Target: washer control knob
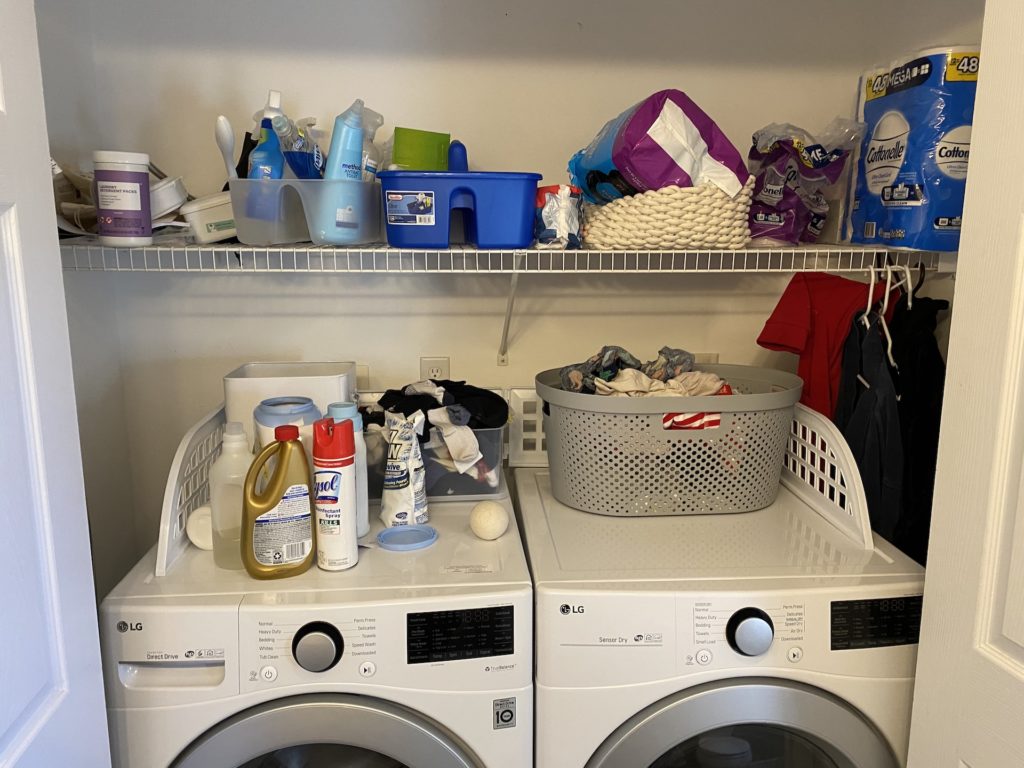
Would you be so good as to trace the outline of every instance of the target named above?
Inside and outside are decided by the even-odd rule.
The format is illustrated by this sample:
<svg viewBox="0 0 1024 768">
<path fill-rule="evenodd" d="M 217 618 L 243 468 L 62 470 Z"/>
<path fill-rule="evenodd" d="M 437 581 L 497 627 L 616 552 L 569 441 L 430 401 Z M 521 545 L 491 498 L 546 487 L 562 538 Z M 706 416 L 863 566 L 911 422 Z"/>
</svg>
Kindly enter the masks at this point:
<svg viewBox="0 0 1024 768">
<path fill-rule="evenodd" d="M 335 666 L 341 658 L 344 647 L 344 640 L 336 627 L 325 622 L 311 622 L 301 627 L 296 633 L 292 642 L 292 654 L 298 664 L 309 672 L 324 672 Z"/>
<path fill-rule="evenodd" d="M 770 647 L 774 638 L 774 627 L 771 618 L 762 610 L 748 606 L 734 613 L 727 623 L 726 632 L 726 637 L 730 645 L 736 652 L 749 657 L 763 655 Z"/>
</svg>

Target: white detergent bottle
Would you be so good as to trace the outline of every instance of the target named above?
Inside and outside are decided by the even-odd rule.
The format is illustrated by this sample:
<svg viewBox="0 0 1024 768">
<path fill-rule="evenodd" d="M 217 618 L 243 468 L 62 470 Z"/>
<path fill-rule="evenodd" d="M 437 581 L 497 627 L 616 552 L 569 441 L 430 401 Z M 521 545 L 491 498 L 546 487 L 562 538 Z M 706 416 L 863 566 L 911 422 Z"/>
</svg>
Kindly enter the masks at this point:
<svg viewBox="0 0 1024 768">
<path fill-rule="evenodd" d="M 367 456 L 362 417 L 358 410 L 357 404 L 352 402 L 338 402 L 328 405 L 328 416 L 338 422 L 348 420 L 352 421 L 355 443 L 355 472 L 357 523 L 357 536 L 361 538 L 369 533 L 369 528 Z"/>
<path fill-rule="evenodd" d="M 243 506 L 243 489 L 245 478 L 253 458 L 249 448 L 243 425 L 238 422 L 231 422 L 226 425 L 222 440 L 221 454 L 211 466 L 209 473 L 210 500 L 215 564 L 220 568 L 238 570 L 243 569 L 240 547 Z"/>
</svg>

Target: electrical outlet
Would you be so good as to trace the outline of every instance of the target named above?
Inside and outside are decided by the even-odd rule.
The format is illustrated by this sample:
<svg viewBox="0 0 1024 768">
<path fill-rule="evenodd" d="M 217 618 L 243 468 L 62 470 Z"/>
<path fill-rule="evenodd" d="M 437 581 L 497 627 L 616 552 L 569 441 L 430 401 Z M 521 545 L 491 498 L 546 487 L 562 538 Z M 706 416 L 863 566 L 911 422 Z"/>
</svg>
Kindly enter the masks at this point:
<svg viewBox="0 0 1024 768">
<path fill-rule="evenodd" d="M 447 357 L 420 357 L 420 376 L 421 380 L 427 379 L 442 380 L 446 380 L 450 379 L 450 359 Z"/>
<path fill-rule="evenodd" d="M 694 353 L 694 359 L 696 364 L 719 364 L 719 353 L 715 352 L 713 353 Z"/>
</svg>

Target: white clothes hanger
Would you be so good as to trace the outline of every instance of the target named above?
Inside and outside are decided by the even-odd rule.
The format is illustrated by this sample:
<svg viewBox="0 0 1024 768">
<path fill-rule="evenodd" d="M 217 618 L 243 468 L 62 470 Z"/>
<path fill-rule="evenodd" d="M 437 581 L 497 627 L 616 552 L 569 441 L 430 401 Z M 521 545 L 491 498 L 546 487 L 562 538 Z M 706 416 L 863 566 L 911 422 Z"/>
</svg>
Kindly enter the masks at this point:
<svg viewBox="0 0 1024 768">
<path fill-rule="evenodd" d="M 909 265 L 903 265 L 902 268 L 905 274 L 906 284 L 905 290 L 907 295 L 907 308 L 912 309 L 914 291 L 913 276 Z"/>
<path fill-rule="evenodd" d="M 877 277 L 874 265 L 870 265 L 870 281 L 868 289 L 867 302 L 865 310 L 861 317 L 862 322 L 866 328 L 870 328 L 870 322 L 868 318 L 874 301 L 874 289 L 877 281 Z"/>
</svg>

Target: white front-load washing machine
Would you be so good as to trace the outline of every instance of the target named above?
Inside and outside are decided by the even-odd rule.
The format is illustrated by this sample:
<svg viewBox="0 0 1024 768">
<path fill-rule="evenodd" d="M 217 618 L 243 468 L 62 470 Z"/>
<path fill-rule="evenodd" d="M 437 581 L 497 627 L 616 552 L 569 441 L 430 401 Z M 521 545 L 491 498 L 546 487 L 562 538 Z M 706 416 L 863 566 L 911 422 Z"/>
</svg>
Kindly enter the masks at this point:
<svg viewBox="0 0 1024 768">
<path fill-rule="evenodd" d="M 101 629 L 109 719 L 115 765 L 131 768 L 319 768 L 342 765 L 363 768 L 522 768 L 532 763 L 533 737 L 532 646 L 532 588 L 520 538 L 514 525 L 497 541 L 481 541 L 468 530 L 470 503 L 430 503 L 430 523 L 440 534 L 432 546 L 411 552 L 361 547 L 359 563 L 351 570 L 329 573 L 313 568 L 298 577 L 258 582 L 244 573 L 217 569 L 210 552 L 187 548 L 165 576 L 154 576 L 155 547 L 102 603 Z M 498 499 L 512 513 L 508 498 Z"/>
<path fill-rule="evenodd" d="M 577 511 L 553 499 L 548 470 L 516 470 L 519 510 L 535 585 L 536 661 L 536 766 L 542 768 L 895 768 L 905 763 L 923 584 L 923 569 L 882 540 L 861 547 L 797 494 L 784 487 L 774 505 L 757 512 L 679 517 L 608 517 Z M 787 481 L 810 496 L 827 483 L 807 471 L 810 461 Z M 830 485 L 845 487 L 832 469 Z"/>
</svg>

